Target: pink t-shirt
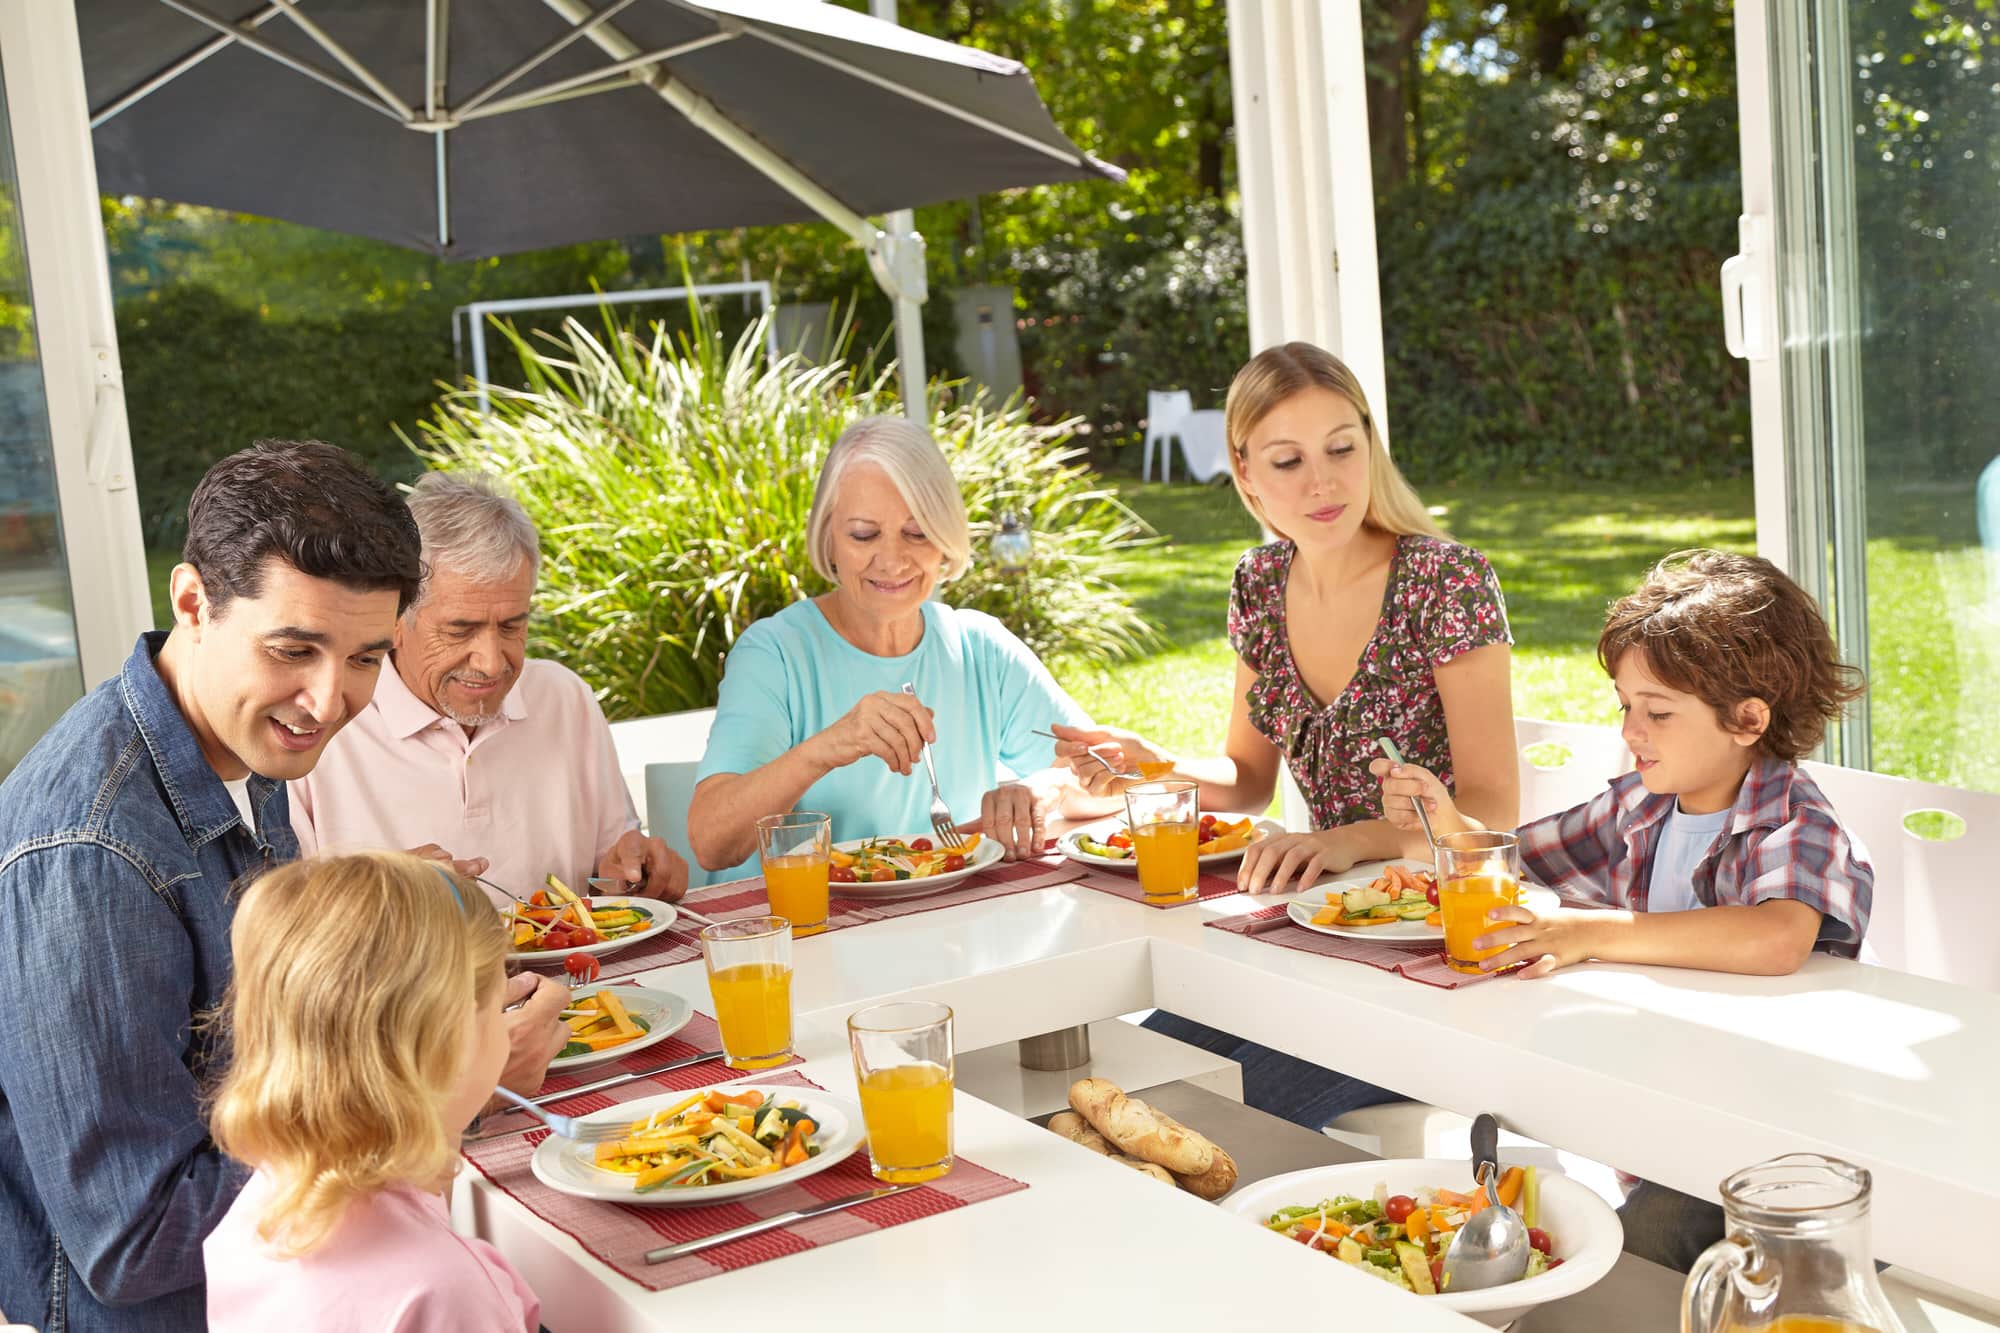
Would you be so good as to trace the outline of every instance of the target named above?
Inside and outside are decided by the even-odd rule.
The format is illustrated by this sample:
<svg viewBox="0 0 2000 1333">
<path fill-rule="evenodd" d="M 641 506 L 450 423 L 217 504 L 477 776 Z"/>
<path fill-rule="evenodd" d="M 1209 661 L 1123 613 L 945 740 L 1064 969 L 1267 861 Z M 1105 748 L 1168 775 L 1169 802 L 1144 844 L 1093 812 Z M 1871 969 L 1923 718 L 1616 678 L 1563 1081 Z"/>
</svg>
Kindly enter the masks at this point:
<svg viewBox="0 0 2000 1333">
<path fill-rule="evenodd" d="M 541 1305 L 530 1288 L 492 1245 L 453 1233 L 442 1197 L 400 1184 L 353 1203 L 325 1243 L 297 1259 L 280 1259 L 256 1236 L 257 1221 L 271 1193 L 268 1179 L 256 1172 L 203 1247 L 207 1279 L 207 1315 L 211 1333 L 500 1333 L 537 1333 Z"/>
<path fill-rule="evenodd" d="M 525 898 L 553 872 L 577 888 L 594 872 L 598 857 L 638 822 L 605 717 L 587 686 L 575 673 L 552 661 L 530 658 L 501 706 L 500 716 L 468 734 L 414 695 L 389 662 L 384 664 L 371 702 L 333 737 L 312 773 L 288 786 L 292 822 L 304 856 L 374 849 L 408 850 L 432 842 L 459 858 L 487 857 L 490 879 Z"/>
</svg>

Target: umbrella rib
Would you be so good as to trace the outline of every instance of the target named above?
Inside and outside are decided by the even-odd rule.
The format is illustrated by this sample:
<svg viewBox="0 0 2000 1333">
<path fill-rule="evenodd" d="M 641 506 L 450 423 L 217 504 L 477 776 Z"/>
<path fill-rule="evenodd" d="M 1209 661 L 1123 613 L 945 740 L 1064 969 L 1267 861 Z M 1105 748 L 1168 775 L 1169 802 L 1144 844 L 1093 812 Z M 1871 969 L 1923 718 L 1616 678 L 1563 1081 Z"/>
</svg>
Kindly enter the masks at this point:
<svg viewBox="0 0 2000 1333">
<path fill-rule="evenodd" d="M 745 30 L 760 40 L 844 73 L 1067 164 L 1090 166 L 1094 160 L 1072 146 L 1058 147 L 943 100 L 901 85 L 893 80 L 839 60 L 793 40 L 749 23 Z"/>
<path fill-rule="evenodd" d="M 634 0 L 616 0 L 577 26 L 564 33 L 510 69 L 504 72 L 476 91 L 457 108 L 458 117 L 463 118 L 596 27 L 629 6 Z"/>
<path fill-rule="evenodd" d="M 552 82 L 476 110 L 463 107 L 458 110 L 456 118 L 463 121 L 524 109 L 566 96 L 612 90 L 638 81 L 629 76 L 641 66 L 658 64 L 731 39 L 739 34 L 734 30 L 724 30 L 672 46 L 638 54 L 606 66 Z"/>
<path fill-rule="evenodd" d="M 158 0 L 161 4 L 224 35 L 240 45 L 352 99 L 371 110 L 392 119 L 402 120 L 395 110 L 359 88 L 284 51 L 254 33 L 207 12 L 186 0 Z M 271 0 L 282 8 L 286 0 Z"/>
<path fill-rule="evenodd" d="M 407 124 L 417 118 L 413 107 L 406 103 L 376 75 L 310 18 L 299 11 L 294 0 L 270 0 L 308 37 L 356 77 L 402 120 Z"/>
<path fill-rule="evenodd" d="M 90 127 L 94 130 L 236 41 L 234 34 L 216 36 L 92 112 Z M 245 26 L 258 27 L 277 17 L 280 11 L 275 4 L 268 4 L 265 8 L 243 20 Z"/>
</svg>

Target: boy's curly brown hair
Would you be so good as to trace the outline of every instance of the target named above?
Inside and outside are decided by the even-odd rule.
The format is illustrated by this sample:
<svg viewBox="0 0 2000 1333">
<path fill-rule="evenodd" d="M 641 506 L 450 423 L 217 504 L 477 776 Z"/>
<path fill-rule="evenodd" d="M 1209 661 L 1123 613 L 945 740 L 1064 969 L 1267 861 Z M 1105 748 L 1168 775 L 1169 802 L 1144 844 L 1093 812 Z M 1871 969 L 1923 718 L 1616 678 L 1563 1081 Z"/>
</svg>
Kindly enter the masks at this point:
<svg viewBox="0 0 2000 1333">
<path fill-rule="evenodd" d="M 1660 560 L 1635 591 L 1612 605 L 1597 648 L 1598 661 L 1609 675 L 1628 651 L 1640 651 L 1649 672 L 1668 687 L 1694 695 L 1713 708 L 1724 728 L 1735 730 L 1738 705 L 1754 697 L 1767 703 L 1771 718 L 1755 749 L 1783 760 L 1797 761 L 1818 746 L 1827 725 L 1866 690 L 1862 672 L 1840 661 L 1831 632 L 1811 597 L 1767 559 L 1708 550 L 1689 550 Z"/>
</svg>

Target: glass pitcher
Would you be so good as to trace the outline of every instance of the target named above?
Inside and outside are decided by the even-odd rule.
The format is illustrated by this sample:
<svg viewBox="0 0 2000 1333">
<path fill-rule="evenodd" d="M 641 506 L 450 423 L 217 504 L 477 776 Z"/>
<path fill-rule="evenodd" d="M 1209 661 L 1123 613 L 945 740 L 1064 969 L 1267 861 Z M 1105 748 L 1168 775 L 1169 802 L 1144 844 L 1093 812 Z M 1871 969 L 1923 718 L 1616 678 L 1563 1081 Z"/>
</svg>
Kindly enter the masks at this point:
<svg viewBox="0 0 2000 1333">
<path fill-rule="evenodd" d="M 1691 1269 L 1683 1294 L 1682 1333 L 1906 1333 L 1879 1286 L 1869 1244 L 1868 1219 L 1870 1176 L 1866 1170 L 1818 1154 L 1785 1155 L 1736 1173 L 1722 1184 L 1726 1237 L 1706 1250 Z"/>
</svg>

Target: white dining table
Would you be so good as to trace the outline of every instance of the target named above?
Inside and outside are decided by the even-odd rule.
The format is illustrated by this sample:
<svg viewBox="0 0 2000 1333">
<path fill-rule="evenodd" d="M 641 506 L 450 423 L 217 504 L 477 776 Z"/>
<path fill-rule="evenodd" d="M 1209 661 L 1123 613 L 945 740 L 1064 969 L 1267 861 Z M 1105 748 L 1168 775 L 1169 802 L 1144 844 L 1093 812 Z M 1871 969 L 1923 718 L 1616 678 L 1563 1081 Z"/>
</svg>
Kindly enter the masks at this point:
<svg viewBox="0 0 2000 1333">
<path fill-rule="evenodd" d="M 2000 1270 L 1982 1258 L 2000 1244 L 2000 1141 L 1987 1129 L 2000 1098 L 2000 996 L 1821 955 L 1779 979 L 1592 963 L 1534 981 L 1502 978 L 1448 992 L 1365 966 L 1203 927 L 1216 916 L 1254 911 L 1272 900 L 1230 897 L 1164 911 L 1072 884 L 869 924 L 795 942 L 793 996 L 802 1073 L 835 1092 L 853 1093 L 843 1022 L 859 1006 L 893 998 L 939 999 L 954 1007 L 958 1049 L 971 1050 L 1145 1008 L 1161 1007 L 1447 1108 L 1494 1112 L 1514 1131 L 1709 1199 L 1727 1173 L 1784 1152 L 1817 1151 L 1864 1166 L 1873 1174 L 1873 1237 L 1877 1257 L 2000 1301 Z M 1018 1329 L 1029 1318 L 1105 1314 L 1144 1328 L 1253 1328 L 1340 1312 L 1343 1328 L 1380 1318 L 1411 1331 L 1478 1327 L 1107 1161 L 960 1091 L 955 1118 L 959 1154 L 1030 1185 L 1025 1191 L 655 1294 L 613 1272 L 469 1170 L 457 1202 L 459 1220 L 500 1245 L 543 1297 L 552 1330 L 684 1330 L 748 1318 L 821 1327 Z M 699 962 L 649 972 L 640 979 L 711 1008 Z"/>
</svg>

